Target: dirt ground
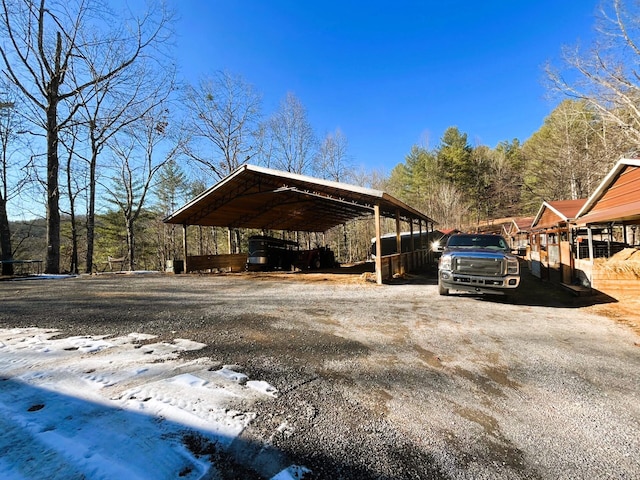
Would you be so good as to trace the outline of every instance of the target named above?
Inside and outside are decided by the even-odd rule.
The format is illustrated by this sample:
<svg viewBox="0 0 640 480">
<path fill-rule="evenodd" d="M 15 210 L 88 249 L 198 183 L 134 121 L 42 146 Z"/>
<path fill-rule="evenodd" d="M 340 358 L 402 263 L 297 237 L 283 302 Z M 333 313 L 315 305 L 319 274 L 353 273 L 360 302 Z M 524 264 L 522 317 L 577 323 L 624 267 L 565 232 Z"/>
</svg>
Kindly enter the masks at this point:
<svg viewBox="0 0 640 480">
<path fill-rule="evenodd" d="M 525 275 L 521 286 L 512 297 L 479 297 L 467 294 L 439 297 L 433 274 L 413 275 L 379 286 L 367 280 L 366 273 L 337 274 L 320 272 L 311 274 L 143 275 L 99 275 L 59 281 L 33 280 L 0 282 L 0 328 L 34 326 L 60 329 L 62 335 L 123 335 L 133 332 L 154 334 L 167 339 L 184 338 L 207 344 L 205 349 L 186 354 L 186 358 L 208 356 L 214 369 L 227 364 L 276 386 L 280 396 L 257 405 L 256 419 L 235 443 L 223 478 L 270 478 L 282 465 L 303 464 L 313 471 L 312 479 L 463 479 L 640 478 L 640 362 L 639 309 L 634 299 L 616 303 L 605 297 L 577 297 Z M 251 471 L 237 469 L 239 464 L 252 465 Z"/>
<path fill-rule="evenodd" d="M 621 296 L 613 302 L 604 301 L 601 303 L 596 303 L 584 310 L 607 317 L 616 322 L 627 327 L 632 330 L 640 337 L 640 298 L 633 296 Z"/>
</svg>

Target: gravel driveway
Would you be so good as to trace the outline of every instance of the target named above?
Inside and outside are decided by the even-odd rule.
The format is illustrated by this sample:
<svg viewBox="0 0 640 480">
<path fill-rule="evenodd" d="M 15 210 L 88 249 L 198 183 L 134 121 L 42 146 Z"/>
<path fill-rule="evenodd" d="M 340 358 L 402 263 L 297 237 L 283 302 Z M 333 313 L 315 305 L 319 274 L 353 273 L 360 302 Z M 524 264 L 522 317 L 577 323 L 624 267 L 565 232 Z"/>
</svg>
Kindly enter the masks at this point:
<svg viewBox="0 0 640 480">
<path fill-rule="evenodd" d="M 149 333 L 168 339 L 184 338 L 208 344 L 206 348 L 187 355 L 210 357 L 215 365 L 236 365 L 251 377 L 263 379 L 279 389 L 279 398 L 259 403 L 256 420 L 236 443 L 237 463 L 251 462 L 258 473 L 230 469 L 225 478 L 268 478 L 281 465 L 296 463 L 312 469 L 315 478 L 332 479 L 631 479 L 640 478 L 640 336 L 627 325 L 593 313 L 594 298 L 579 299 L 526 276 L 513 299 L 477 297 L 466 294 L 439 297 L 433 277 L 416 276 L 379 287 L 356 276 L 317 274 L 145 275 L 103 275 L 58 281 L 33 280 L 0 282 L 0 328 L 32 326 L 58 328 L 66 335 Z"/>
</svg>

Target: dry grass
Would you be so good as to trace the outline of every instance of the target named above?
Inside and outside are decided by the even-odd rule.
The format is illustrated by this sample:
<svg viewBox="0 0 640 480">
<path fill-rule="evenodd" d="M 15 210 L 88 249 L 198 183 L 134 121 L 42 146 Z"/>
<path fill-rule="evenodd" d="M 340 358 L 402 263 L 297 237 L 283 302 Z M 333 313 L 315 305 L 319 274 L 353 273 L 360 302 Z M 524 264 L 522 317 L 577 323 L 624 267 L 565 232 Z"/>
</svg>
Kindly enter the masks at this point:
<svg viewBox="0 0 640 480">
<path fill-rule="evenodd" d="M 607 259 L 595 259 L 594 268 L 594 272 L 597 270 L 599 278 L 615 278 L 636 279 L 640 279 L 640 250 L 636 248 L 627 248 Z"/>
</svg>

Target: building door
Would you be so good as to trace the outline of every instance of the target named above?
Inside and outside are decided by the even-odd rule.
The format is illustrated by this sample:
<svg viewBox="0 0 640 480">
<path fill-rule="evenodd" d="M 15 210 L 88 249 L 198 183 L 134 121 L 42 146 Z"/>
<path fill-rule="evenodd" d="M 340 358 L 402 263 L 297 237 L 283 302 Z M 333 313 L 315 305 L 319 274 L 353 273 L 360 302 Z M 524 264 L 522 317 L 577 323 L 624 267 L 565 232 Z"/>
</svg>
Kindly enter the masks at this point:
<svg viewBox="0 0 640 480">
<path fill-rule="evenodd" d="M 571 246 L 570 242 L 566 241 L 560 241 L 560 249 L 561 279 L 562 283 L 567 284 L 572 284 L 573 278 L 573 257 L 571 251 Z"/>
</svg>

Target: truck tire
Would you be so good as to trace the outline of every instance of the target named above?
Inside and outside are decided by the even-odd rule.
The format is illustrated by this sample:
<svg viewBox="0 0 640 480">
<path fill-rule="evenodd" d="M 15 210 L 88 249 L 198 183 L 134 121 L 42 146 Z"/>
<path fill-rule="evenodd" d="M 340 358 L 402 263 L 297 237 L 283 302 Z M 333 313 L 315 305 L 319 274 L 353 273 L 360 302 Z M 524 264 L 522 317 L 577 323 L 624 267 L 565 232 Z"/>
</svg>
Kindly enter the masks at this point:
<svg viewBox="0 0 640 480">
<path fill-rule="evenodd" d="M 438 291 L 439 295 L 444 296 L 450 295 L 449 294 L 449 289 L 444 287 L 441 282 L 442 281 L 438 280 Z"/>
<path fill-rule="evenodd" d="M 317 257 L 312 260 L 311 265 L 313 269 L 320 269 L 322 265 L 321 263 L 321 259 L 318 257 Z"/>
</svg>

